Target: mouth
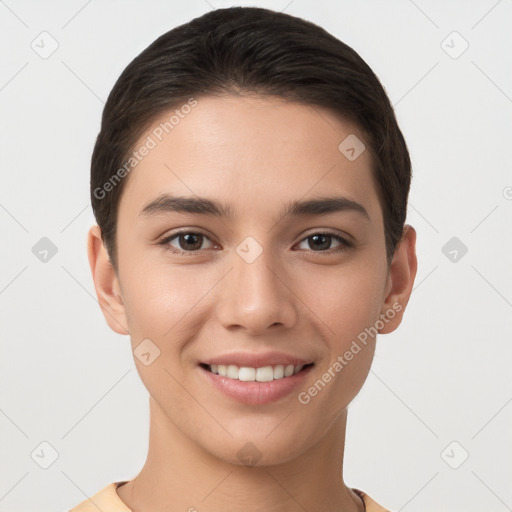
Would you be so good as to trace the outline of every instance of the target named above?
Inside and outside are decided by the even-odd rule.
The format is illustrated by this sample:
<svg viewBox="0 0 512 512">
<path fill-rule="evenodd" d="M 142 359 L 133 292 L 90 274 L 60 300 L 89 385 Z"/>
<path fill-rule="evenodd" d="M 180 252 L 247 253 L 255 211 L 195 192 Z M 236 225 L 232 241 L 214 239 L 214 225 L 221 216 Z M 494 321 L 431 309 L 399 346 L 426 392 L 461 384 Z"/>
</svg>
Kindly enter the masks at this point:
<svg viewBox="0 0 512 512">
<path fill-rule="evenodd" d="M 271 382 L 276 380 L 289 378 L 307 370 L 315 364 L 311 363 L 301 365 L 285 365 L 283 364 L 263 366 L 258 368 L 245 366 L 238 366 L 234 364 L 223 365 L 221 364 L 210 364 L 200 363 L 200 366 L 211 373 L 234 380 L 245 382 Z"/>
<path fill-rule="evenodd" d="M 315 363 L 299 364 L 278 364 L 253 367 L 247 366 L 240 366 L 233 364 L 213 364 L 199 363 L 200 372 L 206 383 L 226 397 L 239 403 L 252 406 L 262 406 L 292 397 L 299 387 L 304 385 L 304 382 Z"/>
</svg>

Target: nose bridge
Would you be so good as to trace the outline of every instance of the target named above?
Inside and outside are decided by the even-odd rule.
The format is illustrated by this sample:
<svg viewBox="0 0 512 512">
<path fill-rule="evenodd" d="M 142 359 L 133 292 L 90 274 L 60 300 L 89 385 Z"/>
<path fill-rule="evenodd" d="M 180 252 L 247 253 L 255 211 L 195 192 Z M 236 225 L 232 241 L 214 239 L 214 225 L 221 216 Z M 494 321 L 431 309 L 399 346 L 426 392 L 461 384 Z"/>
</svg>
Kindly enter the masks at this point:
<svg viewBox="0 0 512 512">
<path fill-rule="evenodd" d="M 286 282 L 286 276 L 279 277 L 279 273 L 283 266 L 273 251 L 264 247 L 254 237 L 246 237 L 237 247 L 233 257 L 233 268 L 227 277 L 228 281 L 224 289 L 222 300 L 219 310 L 220 319 L 224 326 L 237 325 L 254 332 L 261 331 L 275 324 L 289 327 L 296 321 L 296 313 L 291 292 L 282 282 Z"/>
</svg>

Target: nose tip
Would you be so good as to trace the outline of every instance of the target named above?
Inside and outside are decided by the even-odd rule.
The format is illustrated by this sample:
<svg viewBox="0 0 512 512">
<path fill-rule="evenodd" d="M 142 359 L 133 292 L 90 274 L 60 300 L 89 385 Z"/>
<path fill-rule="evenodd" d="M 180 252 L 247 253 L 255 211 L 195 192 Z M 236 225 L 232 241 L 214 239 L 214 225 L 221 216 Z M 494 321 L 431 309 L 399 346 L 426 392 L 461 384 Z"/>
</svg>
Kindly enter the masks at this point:
<svg viewBox="0 0 512 512">
<path fill-rule="evenodd" d="M 290 328 L 296 321 L 297 316 L 292 294 L 289 287 L 285 286 L 286 279 L 284 275 L 280 279 L 270 265 L 278 265 L 275 261 L 270 261 L 270 255 L 263 251 L 263 247 L 253 237 L 247 237 L 238 247 L 234 265 L 226 280 L 218 310 L 219 317 L 225 328 L 241 327 L 254 334 L 259 334 L 270 328 L 285 327 Z"/>
</svg>

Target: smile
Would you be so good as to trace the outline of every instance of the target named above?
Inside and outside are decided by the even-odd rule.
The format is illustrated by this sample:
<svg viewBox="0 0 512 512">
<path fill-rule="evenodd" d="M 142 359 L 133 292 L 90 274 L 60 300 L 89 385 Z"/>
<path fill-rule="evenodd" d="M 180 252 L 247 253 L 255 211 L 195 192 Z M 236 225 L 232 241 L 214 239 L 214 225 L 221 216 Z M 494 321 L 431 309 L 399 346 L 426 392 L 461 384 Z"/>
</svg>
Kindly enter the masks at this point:
<svg viewBox="0 0 512 512">
<path fill-rule="evenodd" d="M 284 399 L 295 391 L 307 377 L 315 363 L 307 363 L 302 364 L 267 364 L 263 366 L 258 365 L 254 366 L 240 366 L 233 364 L 199 363 L 200 373 L 212 387 L 227 397 L 243 404 L 252 405 L 262 405 Z"/>
<path fill-rule="evenodd" d="M 214 374 L 231 379 L 246 382 L 267 382 L 290 377 L 299 373 L 304 368 L 312 364 L 302 365 L 270 365 L 256 368 L 244 366 L 240 367 L 234 364 L 224 365 L 211 364 L 213 365 L 204 365 L 204 367 Z"/>
</svg>

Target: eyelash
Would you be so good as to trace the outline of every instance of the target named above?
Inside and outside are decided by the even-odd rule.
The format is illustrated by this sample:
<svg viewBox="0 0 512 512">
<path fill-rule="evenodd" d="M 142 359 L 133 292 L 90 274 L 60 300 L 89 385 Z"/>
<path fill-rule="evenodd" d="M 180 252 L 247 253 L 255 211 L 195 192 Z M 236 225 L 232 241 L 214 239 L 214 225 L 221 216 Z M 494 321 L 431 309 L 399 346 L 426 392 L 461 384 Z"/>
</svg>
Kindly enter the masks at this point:
<svg viewBox="0 0 512 512">
<path fill-rule="evenodd" d="M 330 236 L 341 244 L 341 248 L 326 250 L 317 251 L 311 250 L 307 251 L 318 254 L 323 254 L 341 253 L 354 246 L 353 244 L 342 237 L 338 234 L 327 231 L 318 231 L 310 234 L 301 240 L 299 244 L 311 237 L 318 235 Z M 176 254 L 191 255 L 197 255 L 202 249 L 197 250 L 187 251 L 177 249 L 169 245 L 169 242 L 181 235 L 189 234 L 200 235 L 211 241 L 207 235 L 203 233 L 194 231 L 183 230 L 173 233 L 173 234 L 162 239 L 158 244 L 164 247 L 164 249 L 168 250 Z"/>
</svg>

